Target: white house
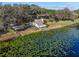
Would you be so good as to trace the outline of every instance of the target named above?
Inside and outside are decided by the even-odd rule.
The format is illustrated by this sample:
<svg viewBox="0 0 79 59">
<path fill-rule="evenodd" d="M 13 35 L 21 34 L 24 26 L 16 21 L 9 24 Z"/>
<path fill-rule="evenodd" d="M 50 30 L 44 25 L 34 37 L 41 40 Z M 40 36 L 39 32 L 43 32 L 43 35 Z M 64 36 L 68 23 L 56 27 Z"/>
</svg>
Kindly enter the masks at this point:
<svg viewBox="0 0 79 59">
<path fill-rule="evenodd" d="M 38 28 L 42 28 L 47 26 L 44 24 L 44 20 L 42 19 L 35 19 L 35 21 L 33 23 L 34 26 Z"/>
</svg>

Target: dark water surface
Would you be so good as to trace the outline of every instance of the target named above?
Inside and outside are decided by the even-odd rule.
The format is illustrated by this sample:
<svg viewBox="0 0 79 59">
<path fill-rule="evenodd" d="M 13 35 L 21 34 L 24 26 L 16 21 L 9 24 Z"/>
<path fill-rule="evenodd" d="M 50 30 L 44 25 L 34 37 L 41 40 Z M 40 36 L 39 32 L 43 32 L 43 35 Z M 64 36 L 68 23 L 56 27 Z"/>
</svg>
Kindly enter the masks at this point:
<svg viewBox="0 0 79 59">
<path fill-rule="evenodd" d="M 67 33 L 69 35 L 66 37 L 70 37 L 70 39 L 69 39 L 71 43 L 71 47 L 72 46 L 69 50 L 70 51 L 68 56 L 76 57 L 79 56 L 79 28 L 77 27 L 72 27 L 74 28 L 70 28 Z"/>
<path fill-rule="evenodd" d="M 66 31 L 63 31 L 63 32 L 58 32 L 58 33 L 54 34 L 53 39 L 54 37 L 57 38 L 57 40 L 62 40 L 63 39 L 63 41 L 62 42 L 65 42 L 67 40 L 67 42 L 65 43 L 65 45 L 68 45 L 67 47 L 70 47 L 67 49 L 67 55 L 66 56 L 68 56 L 68 57 L 78 57 L 79 56 L 79 29 L 77 27 L 68 28 Z M 64 49 L 66 51 L 66 49 Z M 65 46 L 64 47 L 65 48 Z M 63 43 L 64 44 L 64 43 Z"/>
</svg>

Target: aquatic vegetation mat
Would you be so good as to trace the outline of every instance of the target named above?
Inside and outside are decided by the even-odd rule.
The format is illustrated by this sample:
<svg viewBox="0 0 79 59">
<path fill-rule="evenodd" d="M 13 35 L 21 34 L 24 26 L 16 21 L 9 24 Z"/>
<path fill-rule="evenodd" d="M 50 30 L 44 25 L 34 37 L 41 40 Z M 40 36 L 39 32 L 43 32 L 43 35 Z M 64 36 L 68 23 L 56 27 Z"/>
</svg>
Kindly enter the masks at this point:
<svg viewBox="0 0 79 59">
<path fill-rule="evenodd" d="M 46 56 L 50 57 L 50 56 L 54 57 L 59 56 L 57 57 L 66 56 L 79 56 L 79 52 L 78 49 L 79 43 L 78 45 L 79 41 L 79 35 L 78 37 L 79 33 L 79 30 L 78 30 L 74 28 L 64 28 L 60 29 L 52 30 L 42 32 L 34 33 L 27 35 L 19 37 L 18 37 L 14 40 L 6 42 L 0 42 L 0 56 L 8 56 L 6 57 L 10 56 L 14 56 L 18 57 L 18 56 L 22 57 L 21 56 L 29 57 L 27 56 L 31 57 L 35 57 L 39 56 L 42 57 Z"/>
</svg>

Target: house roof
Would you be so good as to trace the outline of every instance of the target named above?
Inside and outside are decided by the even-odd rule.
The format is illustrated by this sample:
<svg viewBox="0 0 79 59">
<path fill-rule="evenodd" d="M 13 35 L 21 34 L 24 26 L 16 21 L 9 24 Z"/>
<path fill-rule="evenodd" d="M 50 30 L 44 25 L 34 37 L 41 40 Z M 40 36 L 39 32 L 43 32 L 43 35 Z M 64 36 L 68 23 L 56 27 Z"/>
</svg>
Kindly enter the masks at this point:
<svg viewBox="0 0 79 59">
<path fill-rule="evenodd" d="M 40 26 L 44 25 L 43 24 L 42 20 L 40 19 L 36 20 L 35 19 L 35 23 L 39 25 Z"/>
<path fill-rule="evenodd" d="M 43 24 L 44 23 L 43 19 L 36 19 L 35 22 L 34 22 L 36 27 L 45 27 L 47 25 Z"/>
<path fill-rule="evenodd" d="M 27 28 L 31 26 L 31 24 L 30 23 L 26 23 L 22 25 L 17 25 L 11 24 L 11 27 L 15 30 L 22 30 Z"/>
<path fill-rule="evenodd" d="M 24 29 L 24 25 L 20 25 L 18 26 L 13 26 L 11 27 L 15 30 L 23 30 Z"/>
</svg>

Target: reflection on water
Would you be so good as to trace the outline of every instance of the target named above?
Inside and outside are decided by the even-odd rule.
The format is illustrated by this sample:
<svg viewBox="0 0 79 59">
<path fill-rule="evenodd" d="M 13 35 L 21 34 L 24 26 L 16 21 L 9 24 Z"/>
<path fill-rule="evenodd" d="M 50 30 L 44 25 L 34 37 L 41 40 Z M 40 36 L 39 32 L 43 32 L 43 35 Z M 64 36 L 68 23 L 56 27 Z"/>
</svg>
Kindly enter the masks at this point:
<svg viewBox="0 0 79 59">
<path fill-rule="evenodd" d="M 64 42 L 63 44 L 65 44 L 64 48 L 65 48 L 65 50 L 67 52 L 67 55 L 66 56 L 73 56 L 73 57 L 79 56 L 79 29 L 78 29 L 78 26 L 71 28 L 68 29 L 66 32 L 65 31 L 60 33 L 60 32 L 58 32 L 56 34 L 54 34 L 53 38 L 55 38 L 55 39 L 57 38 L 58 40 L 63 40 L 62 42 Z M 69 48 L 67 49 L 67 47 L 65 48 L 66 44 L 68 45 Z M 63 39 L 64 39 L 64 40 Z M 65 42 L 66 42 L 66 43 Z M 67 49 L 67 50 L 66 49 Z"/>
</svg>

